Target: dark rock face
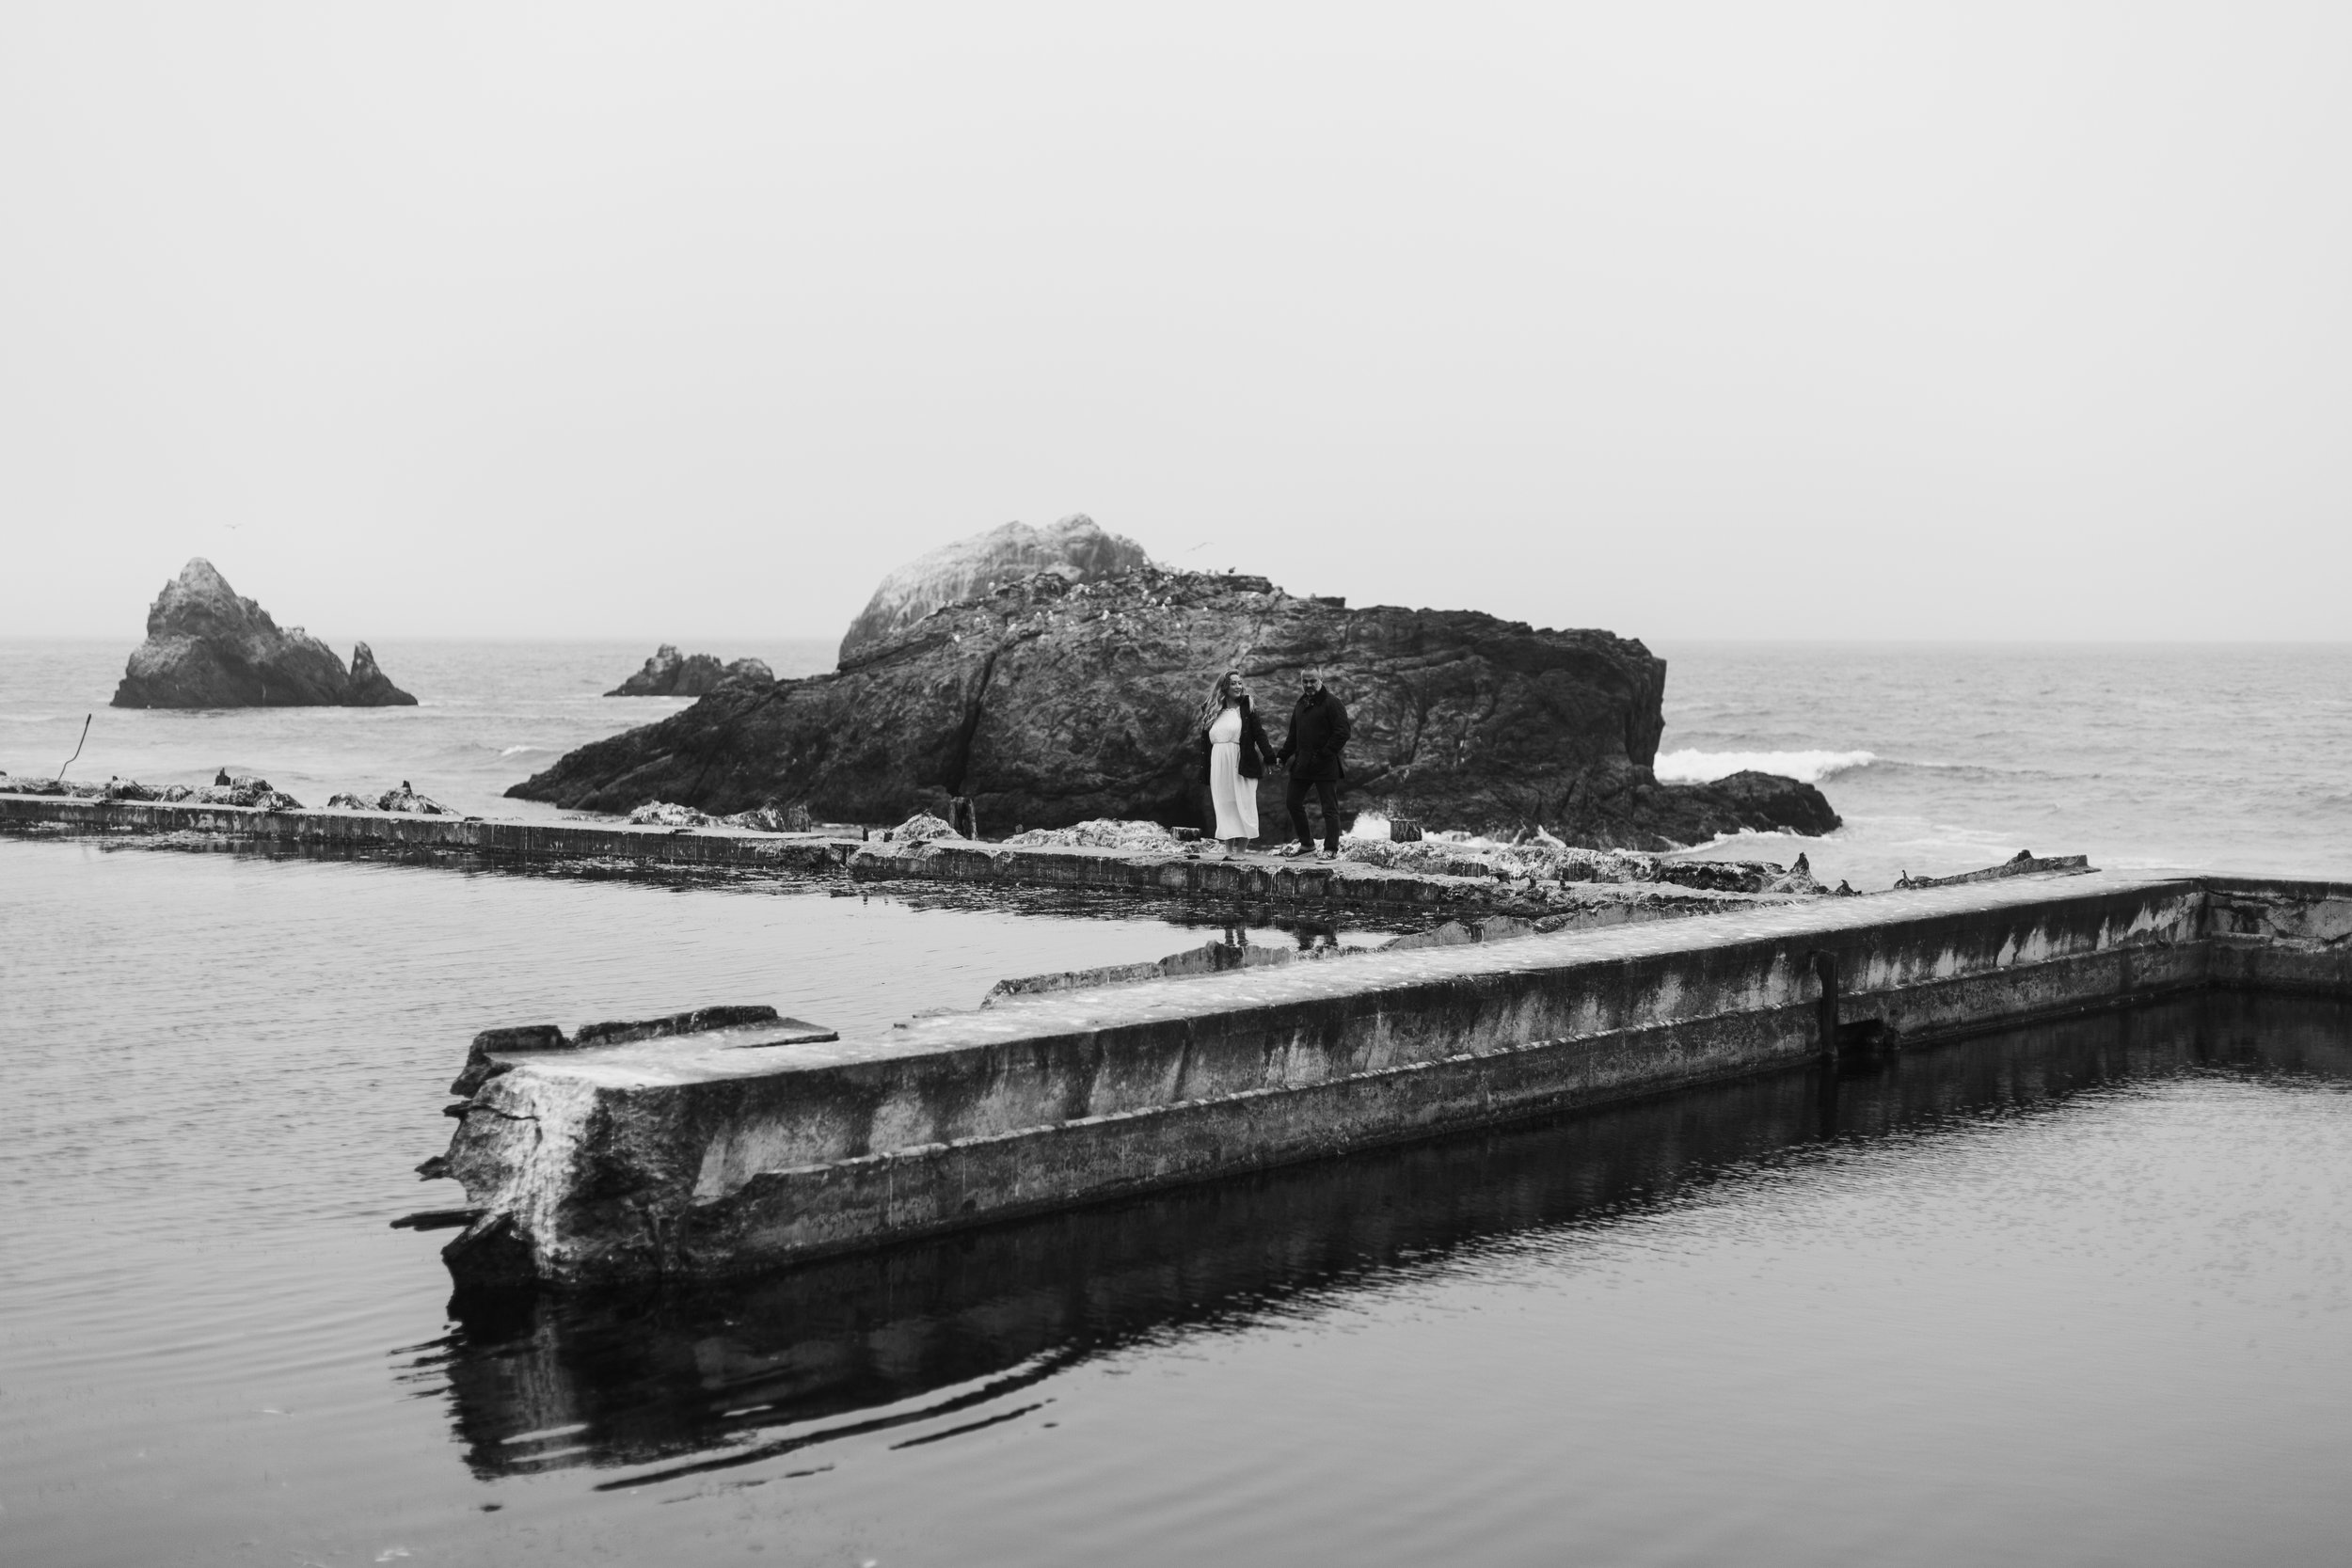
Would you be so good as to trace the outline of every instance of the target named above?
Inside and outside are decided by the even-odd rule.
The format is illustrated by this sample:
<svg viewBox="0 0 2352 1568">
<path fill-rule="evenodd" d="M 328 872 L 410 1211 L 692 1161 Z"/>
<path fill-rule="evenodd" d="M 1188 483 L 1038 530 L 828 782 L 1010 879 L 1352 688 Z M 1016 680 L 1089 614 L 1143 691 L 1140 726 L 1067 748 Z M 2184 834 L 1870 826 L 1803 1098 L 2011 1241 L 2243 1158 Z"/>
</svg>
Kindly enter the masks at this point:
<svg viewBox="0 0 2352 1568">
<path fill-rule="evenodd" d="M 981 597 L 1006 583 L 1025 579 L 1043 570 L 1052 570 L 1073 583 L 1090 582 L 1151 564 L 1144 549 L 1133 540 L 1106 531 L 1083 514 L 1073 514 L 1041 530 L 1016 522 L 946 545 L 890 572 L 846 634 L 839 654 L 845 666 L 942 607 Z"/>
<path fill-rule="evenodd" d="M 1261 578 L 1174 573 L 1145 567 L 1085 585 L 1050 571 L 928 616 L 824 676 L 721 690 L 666 720 L 575 751 L 508 795 L 617 813 L 656 798 L 722 814 L 772 801 L 794 802 L 831 821 L 893 822 L 969 797 L 984 822 L 1048 829 L 1107 816 L 1192 825 L 1203 819 L 1194 716 L 1216 673 L 1236 665 L 1257 684 L 1278 741 L 1300 669 L 1314 666 L 1348 707 L 1356 735 L 1345 754 L 1344 799 L 1439 827 L 1509 832 L 1540 823 L 1572 842 L 1647 849 L 1694 843 L 1743 827 L 1827 832 L 1838 819 L 1811 785 L 1753 774 L 1709 785 L 1661 785 L 1653 778 L 1665 666 L 1640 643 L 1601 631 L 1536 629 L 1475 612 L 1344 608 L 1335 600 L 1293 597 Z M 1261 819 L 1279 836 L 1285 778 L 1277 770 L 1261 784 Z"/>
<path fill-rule="evenodd" d="M 746 657 L 723 665 L 712 655 L 681 656 L 675 644 L 661 644 L 638 672 L 605 696 L 703 696 L 729 683 L 766 685 L 774 679 L 771 669 L 757 658 Z"/>
<path fill-rule="evenodd" d="M 198 557 L 164 588 L 149 612 L 146 641 L 131 656 L 111 706 L 181 708 L 321 705 L 413 705 L 417 700 L 386 678 L 364 642 L 354 649 L 358 679 L 326 644 L 297 626 L 282 630 L 253 600 L 239 597 L 209 562 Z"/>
<path fill-rule="evenodd" d="M 381 671 L 369 645 L 363 641 L 356 643 L 352 659 L 349 693 L 343 705 L 371 706 L 417 705 L 417 698 L 395 686 Z"/>
</svg>

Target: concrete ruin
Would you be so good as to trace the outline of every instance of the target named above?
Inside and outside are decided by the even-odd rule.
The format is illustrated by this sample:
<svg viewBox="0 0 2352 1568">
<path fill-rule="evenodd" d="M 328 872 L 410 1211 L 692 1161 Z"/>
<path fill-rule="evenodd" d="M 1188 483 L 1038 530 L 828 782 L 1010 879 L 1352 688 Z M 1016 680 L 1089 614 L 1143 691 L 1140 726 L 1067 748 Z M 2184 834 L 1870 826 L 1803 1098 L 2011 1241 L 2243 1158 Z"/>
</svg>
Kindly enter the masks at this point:
<svg viewBox="0 0 2352 1568">
<path fill-rule="evenodd" d="M 2205 991 L 1851 1065 L 1837 1073 L 1765 1073 L 1505 1128 L 1284 1167 L 1248 1180 L 1174 1188 L 1140 1200 L 1063 1210 L 922 1242 L 677 1290 L 458 1292 L 448 1375 L 467 1464 L 484 1479 L 596 1465 L 605 1491 L 725 1473 L 842 1439 L 955 1418 L 984 1400 L 999 1410 L 1079 1359 L 1322 1294 L 1368 1272 L 1416 1271 L 1567 1225 L 1600 1223 L 1829 1140 L 1935 1134 L 1961 1117 L 2057 1105 L 2083 1091 L 2223 1068 L 2352 1080 L 2343 1003 Z"/>
<path fill-rule="evenodd" d="M 780 1045 L 697 1032 L 560 1050 L 480 1048 L 490 1069 L 451 1112 L 460 1123 L 447 1156 L 427 1166 L 466 1185 L 465 1228 L 444 1254 L 461 1283 L 573 1282 L 730 1275 L 1378 1145 L 2215 988 L 2352 997 L 2352 885 L 2082 872 L 1785 904 L 1683 919 L 996 998 L 986 1010 L 919 1018 L 872 1036 Z"/>
<path fill-rule="evenodd" d="M 0 788 L 0 830 L 143 835 L 194 845 L 245 845 L 276 853 L 450 858 L 463 863 L 522 866 L 577 863 L 630 868 L 754 872 L 776 877 L 1055 889 L 1159 898 L 1239 900 L 1447 918 L 1499 911 L 1578 926 L 1606 925 L 1775 904 L 1805 894 L 1746 893 L 1665 881 L 1583 882 L 1474 876 L 1342 862 L 1283 861 L 1267 856 L 1227 862 L 1168 850 L 1000 844 L 946 837 L 905 842 L 842 832 L 772 832 L 713 824 L 688 826 L 566 820 L 518 820 L 358 809 L 308 810 L 18 793 Z"/>
</svg>

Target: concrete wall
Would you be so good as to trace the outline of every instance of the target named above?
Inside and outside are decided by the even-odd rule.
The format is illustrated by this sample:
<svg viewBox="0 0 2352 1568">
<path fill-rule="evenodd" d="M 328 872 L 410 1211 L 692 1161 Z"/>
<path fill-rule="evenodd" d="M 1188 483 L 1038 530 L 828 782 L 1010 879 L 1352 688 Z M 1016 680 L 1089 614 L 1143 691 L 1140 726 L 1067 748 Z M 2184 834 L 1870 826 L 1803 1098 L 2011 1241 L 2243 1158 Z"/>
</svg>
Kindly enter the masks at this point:
<svg viewBox="0 0 2352 1568">
<path fill-rule="evenodd" d="M 1345 1161 L 1305 1162 L 1252 1179 L 1187 1187 L 1113 1206 L 1063 1210 L 920 1244 L 837 1258 L 685 1292 L 605 1292 L 568 1302 L 496 1298 L 501 1323 L 474 1338 L 498 1348 L 456 1358 L 447 1369 L 467 1460 L 485 1475 L 538 1473 L 544 1449 L 581 1448 L 592 1464 L 728 1463 L 741 1450 L 718 1445 L 858 1409 L 885 1421 L 921 1418 L 987 1379 L 1029 1380 L 1067 1357 L 1314 1289 L 1368 1262 L 1422 1258 L 1608 1212 L 1613 1206 L 1836 1134 L 1873 1135 L 1961 1112 L 2051 1103 L 2079 1090 L 2224 1061 L 2344 1075 L 2352 1070 L 2352 1036 L 2337 1005 L 2200 993 L 2126 1012 L 2114 1010 L 1915 1054 L 1898 1070 L 1847 1074 L 1830 1095 L 1806 1072 L 1767 1073 L 1469 1137 L 1434 1140 Z"/>
<path fill-rule="evenodd" d="M 2202 987 L 2207 979 L 2206 892 L 2200 881 L 2091 876 L 1826 901 L 1676 922 L 1002 1001 L 987 1012 L 916 1020 L 882 1037 L 737 1055 L 649 1046 L 518 1064 L 469 1105 L 451 1160 L 485 1216 L 452 1247 L 452 1267 L 577 1277 L 728 1272 L 1332 1152 L 1802 1063 L 1822 1052 L 1815 955 L 1836 956 L 1841 1022 L 1917 1042 Z"/>
<path fill-rule="evenodd" d="M 2203 879 L 2208 895 L 2203 930 L 2209 939 L 2211 980 L 2221 988 L 2352 997 L 2352 885 L 2319 881 L 2210 877 Z"/>
<path fill-rule="evenodd" d="M 596 823 L 515 821 L 459 816 L 316 810 L 276 812 L 246 807 L 0 795 L 0 823 L 22 828 L 43 824 L 87 833 L 199 833 L 276 848 L 340 851 L 440 850 L 526 860 L 610 859 L 654 863 L 768 867 L 814 871 L 837 869 L 855 842 L 767 834 L 739 830 L 684 830 Z"/>
<path fill-rule="evenodd" d="M 57 828 L 84 833 L 199 834 L 284 850 L 344 853 L 452 852 L 520 862 L 612 861 L 636 864 L 755 868 L 807 875 L 849 875 L 860 880 L 938 880 L 1103 890 L 1145 895 L 1310 902 L 1347 909 L 1477 911 L 1496 901 L 1497 888 L 1484 879 L 1399 872 L 1358 865 L 1254 865 L 1104 849 L 1009 847 L 957 841 L 902 845 L 823 835 L 777 835 L 724 827 L 672 828 L 572 821 L 526 821 L 348 811 L 272 812 L 255 808 L 0 794 L 0 826 Z M 1744 900 L 1672 886 L 1589 889 L 1582 897 L 1599 908 L 1566 911 L 1601 920 L 1662 916 Z"/>
<path fill-rule="evenodd" d="M 1187 898 L 1234 899 L 1406 914 L 1469 915 L 1502 906 L 1565 924 L 1595 926 L 1782 902 L 1792 895 L 1717 892 L 1664 883 L 1561 884 L 1508 889 L 1488 879 L 1400 871 L 1353 863 L 1228 863 L 1170 853 L 1053 847 L 1015 847 L 959 840 L 901 844 L 818 834 L 781 835 L 726 827 L 670 828 L 581 821 L 527 821 L 349 811 L 268 811 L 255 808 L 0 794 L 0 827 L 60 829 L 80 833 L 187 834 L 291 852 L 342 854 L 453 854 L 525 863 L 568 861 L 755 869 L 788 875 L 1049 887 Z"/>
</svg>

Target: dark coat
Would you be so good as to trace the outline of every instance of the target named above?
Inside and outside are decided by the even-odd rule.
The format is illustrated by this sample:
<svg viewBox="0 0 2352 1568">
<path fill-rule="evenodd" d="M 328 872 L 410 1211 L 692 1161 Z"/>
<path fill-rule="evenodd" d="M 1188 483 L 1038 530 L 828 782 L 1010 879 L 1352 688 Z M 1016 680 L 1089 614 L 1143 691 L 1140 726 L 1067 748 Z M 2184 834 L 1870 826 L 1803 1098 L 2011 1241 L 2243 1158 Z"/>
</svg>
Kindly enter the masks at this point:
<svg viewBox="0 0 2352 1568">
<path fill-rule="evenodd" d="M 1290 762 L 1293 779 L 1310 782 L 1337 782 L 1344 777 L 1341 752 L 1353 733 L 1343 705 L 1327 689 L 1318 689 L 1313 694 L 1302 697 L 1293 711 L 1289 732 L 1276 760 Z"/>
<path fill-rule="evenodd" d="M 1276 753 L 1250 702 L 1245 698 L 1241 703 L 1243 724 L 1239 744 L 1238 771 L 1243 778 L 1257 779 L 1263 776 L 1264 764 L 1273 762 Z M 1204 784 L 1210 782 L 1212 749 L 1208 726 L 1202 726 L 1198 738 L 1199 782 Z"/>
</svg>

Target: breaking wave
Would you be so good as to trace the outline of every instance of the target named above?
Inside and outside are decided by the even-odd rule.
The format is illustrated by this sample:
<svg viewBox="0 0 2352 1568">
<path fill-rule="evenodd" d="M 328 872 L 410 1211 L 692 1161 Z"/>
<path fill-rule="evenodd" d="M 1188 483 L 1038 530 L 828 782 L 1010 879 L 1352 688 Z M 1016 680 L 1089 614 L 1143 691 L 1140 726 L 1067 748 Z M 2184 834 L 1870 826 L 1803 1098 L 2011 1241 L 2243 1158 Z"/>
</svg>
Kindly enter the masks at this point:
<svg viewBox="0 0 2352 1568">
<path fill-rule="evenodd" d="M 1879 759 L 1870 751 L 1707 752 L 1687 749 L 1658 755 L 1653 768 L 1661 783 L 1711 783 L 1737 772 L 1751 770 L 1781 775 L 1812 784 L 1848 770 L 1868 767 Z"/>
</svg>

